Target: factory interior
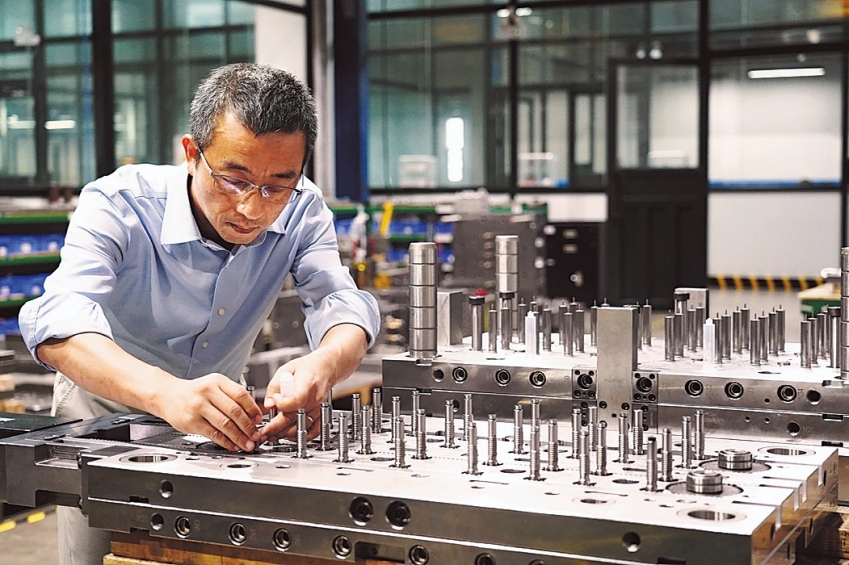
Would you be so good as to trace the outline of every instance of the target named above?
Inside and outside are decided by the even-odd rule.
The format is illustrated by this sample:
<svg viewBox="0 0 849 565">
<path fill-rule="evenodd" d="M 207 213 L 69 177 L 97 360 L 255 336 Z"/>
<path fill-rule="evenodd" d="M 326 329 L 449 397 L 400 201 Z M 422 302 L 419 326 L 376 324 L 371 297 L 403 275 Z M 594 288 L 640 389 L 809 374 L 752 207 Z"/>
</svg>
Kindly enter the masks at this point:
<svg viewBox="0 0 849 565">
<path fill-rule="evenodd" d="M 0 9 L 0 565 L 291 564 L 426 565 L 849 564 L 849 374 L 849 0 L 2 0 Z M 50 276 L 67 258 L 65 240 L 84 187 L 126 165 L 186 166 L 190 110 L 198 85 L 212 70 L 234 63 L 256 63 L 287 71 L 307 86 L 315 101 L 319 134 L 302 168 L 327 205 L 344 274 L 376 301 L 380 328 L 359 366 L 315 405 L 292 414 L 293 435 L 235 451 L 139 409 L 90 418 L 57 415 L 52 366 L 35 361 L 21 310 L 52 289 Z M 293 270 L 269 301 L 238 382 L 260 406 L 280 367 L 294 366 L 317 345 L 310 328 L 313 305 Z M 72 509 L 110 543 L 108 554 L 93 560 L 64 554 L 59 516 Z M 264 198 L 276 186 L 240 179 Z M 252 273 L 244 273 L 243 288 L 258 294 Z M 255 425 L 260 430 L 275 419 L 274 408 Z M 196 153 L 215 164 L 207 146 Z"/>
</svg>

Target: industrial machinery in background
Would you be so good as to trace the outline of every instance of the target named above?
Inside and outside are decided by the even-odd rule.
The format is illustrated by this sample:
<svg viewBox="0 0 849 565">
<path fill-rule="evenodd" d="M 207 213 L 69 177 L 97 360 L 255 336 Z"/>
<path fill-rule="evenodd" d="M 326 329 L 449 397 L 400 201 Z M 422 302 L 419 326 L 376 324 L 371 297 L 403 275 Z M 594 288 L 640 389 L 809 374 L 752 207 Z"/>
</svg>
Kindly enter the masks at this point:
<svg viewBox="0 0 849 565">
<path fill-rule="evenodd" d="M 665 317 L 663 340 L 652 337 L 652 307 L 648 304 L 622 307 L 586 306 L 576 302 L 554 305 L 526 300 L 518 295 L 517 247 L 513 236 L 497 237 L 497 290 L 490 304 L 471 296 L 464 307 L 471 311 L 472 333 L 466 341 L 438 339 L 437 331 L 446 312 L 427 307 L 440 292 L 430 282 L 432 249 L 425 242 L 411 245 L 411 323 L 409 352 L 384 358 L 383 382 L 385 396 L 400 396 L 405 407 L 414 392 L 427 413 L 439 414 L 447 400 L 458 407 L 464 393 L 476 394 L 476 418 L 494 414 L 506 420 L 530 398 L 536 398 L 561 417 L 580 409 L 582 424 L 593 426 L 601 419 L 612 425 L 624 414 L 631 429 L 644 433 L 659 433 L 680 425 L 683 417 L 700 408 L 705 413 L 702 424 L 710 435 L 733 438 L 769 438 L 792 445 L 811 444 L 841 448 L 849 433 L 845 377 L 849 370 L 849 343 L 844 346 L 849 310 L 833 307 L 801 324 L 801 344 L 786 344 L 784 310 L 756 314 L 745 307 L 710 318 L 707 289 L 679 288 L 673 298 L 675 312 Z M 849 289 L 849 248 L 841 252 L 845 289 Z M 849 484 L 841 486 L 841 500 L 849 500 Z M 849 458 L 840 457 L 849 481 Z"/>
</svg>

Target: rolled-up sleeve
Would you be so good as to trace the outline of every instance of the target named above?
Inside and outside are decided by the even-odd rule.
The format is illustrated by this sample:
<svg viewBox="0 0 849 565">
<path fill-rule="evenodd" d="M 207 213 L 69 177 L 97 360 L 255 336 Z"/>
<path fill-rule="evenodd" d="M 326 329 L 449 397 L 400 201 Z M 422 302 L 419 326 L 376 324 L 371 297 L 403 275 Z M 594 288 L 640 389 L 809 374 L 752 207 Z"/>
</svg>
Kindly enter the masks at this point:
<svg viewBox="0 0 849 565">
<path fill-rule="evenodd" d="M 127 241 L 127 222 L 133 222 L 127 213 L 122 212 L 120 205 L 97 189 L 87 188 L 81 195 L 78 206 L 71 219 L 57 270 L 46 279 L 42 296 L 25 304 L 20 311 L 19 320 L 22 337 L 33 357 L 38 361 L 36 347 L 47 339 L 56 338 L 62 339 L 81 333 L 100 333 L 112 339 L 112 331 L 102 306 L 114 287 L 117 273 Z"/>
<path fill-rule="evenodd" d="M 347 267 L 341 264 L 331 212 L 321 198 L 315 198 L 298 220 L 300 239 L 292 270 L 296 290 L 301 298 L 306 319 L 305 328 L 310 347 L 316 348 L 328 330 L 339 324 L 353 324 L 362 328 L 368 336 L 369 348 L 373 345 L 379 332 L 380 320 L 377 302 L 371 294 L 357 288 Z"/>
</svg>

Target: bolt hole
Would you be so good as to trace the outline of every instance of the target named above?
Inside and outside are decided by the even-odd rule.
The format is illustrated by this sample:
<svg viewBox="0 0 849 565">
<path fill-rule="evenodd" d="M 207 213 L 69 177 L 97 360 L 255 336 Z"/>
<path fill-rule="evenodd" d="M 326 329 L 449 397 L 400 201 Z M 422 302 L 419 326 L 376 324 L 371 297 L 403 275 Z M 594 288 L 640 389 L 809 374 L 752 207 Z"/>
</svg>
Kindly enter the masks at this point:
<svg viewBox="0 0 849 565">
<path fill-rule="evenodd" d="M 622 543 L 628 552 L 633 553 L 638 551 L 641 541 L 640 536 L 635 532 L 629 531 L 624 534 L 622 538 Z"/>
<path fill-rule="evenodd" d="M 274 532 L 273 539 L 273 543 L 276 548 L 281 551 L 286 551 L 290 547 L 291 543 L 291 537 L 289 532 L 285 529 L 279 529 Z"/>
<path fill-rule="evenodd" d="M 420 545 L 415 545 L 410 549 L 409 556 L 411 562 L 415 565 L 426 565 L 429 561 L 429 553 L 426 548 Z"/>
<path fill-rule="evenodd" d="M 229 533 L 229 537 L 231 541 L 234 545 L 241 545 L 246 542 L 247 536 L 247 531 L 244 525 L 240 523 L 234 523 L 230 528 Z"/>
<path fill-rule="evenodd" d="M 192 529 L 190 520 L 186 516 L 181 516 L 176 519 L 175 525 L 175 532 L 179 537 L 184 538 L 188 537 L 191 533 L 191 529 Z"/>
<path fill-rule="evenodd" d="M 332 546 L 334 553 L 339 557 L 346 557 L 351 553 L 352 547 L 350 539 L 343 535 L 341 535 L 336 537 L 333 541 Z"/>
</svg>

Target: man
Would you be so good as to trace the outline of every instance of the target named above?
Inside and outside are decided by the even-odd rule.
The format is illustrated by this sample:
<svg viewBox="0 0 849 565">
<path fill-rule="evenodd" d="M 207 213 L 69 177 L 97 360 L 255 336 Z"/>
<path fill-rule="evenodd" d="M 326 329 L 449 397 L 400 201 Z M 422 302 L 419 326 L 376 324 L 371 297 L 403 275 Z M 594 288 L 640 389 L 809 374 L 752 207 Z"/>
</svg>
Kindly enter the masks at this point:
<svg viewBox="0 0 849 565">
<path fill-rule="evenodd" d="M 339 259 L 331 215 L 316 186 L 303 177 L 303 169 L 313 149 L 317 132 L 315 105 L 305 86 L 287 72 L 252 64 L 235 64 L 216 69 L 200 84 L 190 107 L 190 134 L 181 139 L 187 162 L 181 166 L 128 165 L 85 186 L 68 230 L 59 268 L 46 280 L 44 296 L 25 305 L 20 314 L 21 333 L 35 359 L 57 372 L 52 410 L 56 416 L 89 418 L 120 411 L 143 411 L 160 417 L 182 432 L 200 434 L 229 450 L 253 450 L 258 443 L 295 435 L 297 408 L 307 408 L 310 438 L 317 434 L 320 405 L 331 387 L 354 372 L 380 328 L 375 298 L 357 288 Z M 302 301 L 311 353 L 284 365 L 273 378 L 261 407 L 238 382 L 255 339 L 289 272 Z M 60 560 L 64 563 L 98 563 L 109 550 L 109 534 L 102 532 L 78 533 L 88 522 L 76 509 L 60 509 Z M 272 406 L 281 412 L 259 432 L 256 425 Z M 294 381 L 281 389 L 281 378 Z"/>
</svg>

